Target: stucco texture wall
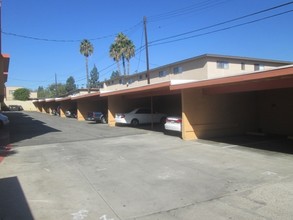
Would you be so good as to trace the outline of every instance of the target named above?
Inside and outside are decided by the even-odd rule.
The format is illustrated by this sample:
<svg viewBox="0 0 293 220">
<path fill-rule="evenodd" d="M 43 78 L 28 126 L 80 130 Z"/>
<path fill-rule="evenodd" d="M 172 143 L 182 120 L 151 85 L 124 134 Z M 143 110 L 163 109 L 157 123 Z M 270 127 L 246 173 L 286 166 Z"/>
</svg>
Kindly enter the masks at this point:
<svg viewBox="0 0 293 220">
<path fill-rule="evenodd" d="M 214 137 L 227 135 L 242 134 L 246 132 L 256 130 L 257 126 L 257 106 L 256 104 L 257 98 L 254 93 L 220 94 L 222 95 L 204 95 L 200 89 L 190 89 L 182 91 L 182 115 L 183 117 L 182 138 L 186 140 Z"/>
<path fill-rule="evenodd" d="M 270 134 L 284 135 L 293 136 L 293 104 L 292 100 L 293 94 L 293 89 L 291 88 L 289 89 L 283 89 L 264 91 L 258 93 L 259 117 L 259 128 L 263 133 Z"/>
</svg>

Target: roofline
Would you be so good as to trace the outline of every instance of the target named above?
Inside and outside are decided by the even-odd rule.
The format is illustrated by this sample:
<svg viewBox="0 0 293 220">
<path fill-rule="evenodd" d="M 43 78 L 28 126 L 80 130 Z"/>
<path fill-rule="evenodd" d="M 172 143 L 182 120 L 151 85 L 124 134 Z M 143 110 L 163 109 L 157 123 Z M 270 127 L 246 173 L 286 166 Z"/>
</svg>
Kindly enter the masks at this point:
<svg viewBox="0 0 293 220">
<path fill-rule="evenodd" d="M 154 84 L 149 84 L 142 86 L 131 88 L 124 89 L 120 90 L 112 91 L 105 91 L 100 93 L 101 98 L 102 97 L 106 96 L 110 96 L 122 94 L 127 94 L 139 92 L 144 91 L 150 91 L 158 89 L 169 88 L 171 84 L 171 82 L 169 81 L 165 81 L 167 82 L 163 82 Z"/>
<path fill-rule="evenodd" d="M 206 57 L 219 58 L 224 58 L 233 59 L 242 60 L 257 61 L 264 62 L 277 63 L 286 65 L 290 65 L 293 64 L 293 61 L 285 61 L 281 60 L 267 59 L 251 57 L 234 56 L 228 55 L 211 54 L 205 54 Z"/>
<path fill-rule="evenodd" d="M 100 92 L 96 92 L 94 93 L 90 93 L 76 96 L 72 96 L 71 99 L 72 100 L 76 100 L 81 99 L 94 97 L 98 96 L 99 97 L 100 96 Z"/>
</svg>

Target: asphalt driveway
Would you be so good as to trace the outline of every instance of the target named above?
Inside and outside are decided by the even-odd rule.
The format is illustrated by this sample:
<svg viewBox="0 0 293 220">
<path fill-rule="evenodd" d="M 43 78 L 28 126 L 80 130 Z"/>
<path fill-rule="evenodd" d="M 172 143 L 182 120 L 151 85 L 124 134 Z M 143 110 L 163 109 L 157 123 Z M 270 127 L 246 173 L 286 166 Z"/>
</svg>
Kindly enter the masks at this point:
<svg viewBox="0 0 293 220">
<path fill-rule="evenodd" d="M 0 165 L 0 219 L 77 220 L 81 219 L 94 220 L 101 219 L 146 220 L 161 219 L 166 220 L 189 219 L 292 219 L 293 213 L 291 206 L 293 199 L 293 155 L 254 147 L 260 141 L 256 140 L 249 147 L 233 142 L 218 142 L 210 140 L 184 141 L 177 137 L 165 135 L 160 132 L 124 127 L 109 127 L 108 125 L 79 122 L 73 119 L 65 119 L 40 113 L 10 113 L 11 122 L 10 129 L 10 137 L 11 149 Z M 271 147 L 271 141 L 260 140 L 263 148 L 266 144 Z M 285 147 L 290 148 L 292 142 L 288 141 Z"/>
</svg>

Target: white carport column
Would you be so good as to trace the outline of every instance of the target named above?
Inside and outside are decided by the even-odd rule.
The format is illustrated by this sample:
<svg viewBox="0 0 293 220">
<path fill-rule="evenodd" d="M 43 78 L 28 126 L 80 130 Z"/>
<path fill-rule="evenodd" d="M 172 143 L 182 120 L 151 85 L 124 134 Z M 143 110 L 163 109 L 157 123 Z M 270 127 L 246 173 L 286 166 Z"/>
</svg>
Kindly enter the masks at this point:
<svg viewBox="0 0 293 220">
<path fill-rule="evenodd" d="M 195 95 L 195 94 L 194 90 L 187 89 L 181 91 L 182 105 L 182 138 L 185 140 L 193 140 L 197 139 L 196 131 L 195 130 L 193 124 L 196 118 L 195 109 L 194 109 L 196 104 Z"/>
</svg>

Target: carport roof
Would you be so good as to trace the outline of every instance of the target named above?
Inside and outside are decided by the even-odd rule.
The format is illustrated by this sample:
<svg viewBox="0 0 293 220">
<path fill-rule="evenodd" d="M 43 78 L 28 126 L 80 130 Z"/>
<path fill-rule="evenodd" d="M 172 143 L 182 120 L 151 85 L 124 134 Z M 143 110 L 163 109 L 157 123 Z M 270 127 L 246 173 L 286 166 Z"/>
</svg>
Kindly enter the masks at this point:
<svg viewBox="0 0 293 220">
<path fill-rule="evenodd" d="M 91 98 L 96 98 L 100 97 L 100 92 L 93 92 L 95 93 L 90 93 L 76 96 L 72 96 L 71 99 L 74 100 L 86 99 Z"/>
<path fill-rule="evenodd" d="M 164 95 L 180 93 L 181 90 L 196 88 L 201 89 L 207 94 L 215 94 L 239 92 L 245 92 L 285 88 L 293 88 L 293 65 L 289 65 L 268 70 L 232 76 L 198 81 L 169 81 L 153 84 L 149 84 L 142 86 L 112 91 L 103 91 L 76 96 L 72 96 L 45 100 L 39 100 L 39 102 L 51 102 L 74 101 L 88 99 L 94 99 L 105 98 L 109 96 L 121 95 L 125 95 L 136 98 L 140 97 Z"/>
<path fill-rule="evenodd" d="M 293 87 L 293 65 L 289 65 L 269 70 L 262 71 L 245 74 L 227 77 L 205 80 L 174 85 L 170 85 L 170 90 L 179 90 L 195 88 L 203 89 L 205 93 L 211 93 L 209 94 L 218 93 L 230 93 L 237 92 L 254 91 L 274 89 L 284 88 L 288 88 Z"/>
<path fill-rule="evenodd" d="M 153 95 L 158 92 L 167 93 L 165 92 L 170 93 L 170 88 L 171 82 L 169 81 L 167 81 L 165 82 L 153 84 L 149 84 L 142 86 L 131 88 L 121 90 L 111 91 L 107 91 L 101 92 L 100 96 L 102 97 L 105 96 L 124 95 L 136 95 L 138 94 Z"/>
</svg>

